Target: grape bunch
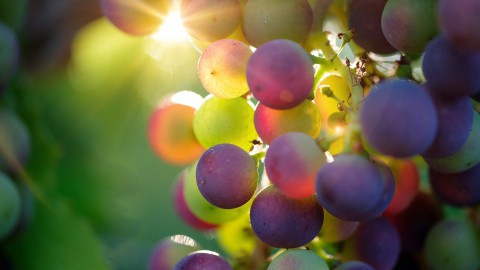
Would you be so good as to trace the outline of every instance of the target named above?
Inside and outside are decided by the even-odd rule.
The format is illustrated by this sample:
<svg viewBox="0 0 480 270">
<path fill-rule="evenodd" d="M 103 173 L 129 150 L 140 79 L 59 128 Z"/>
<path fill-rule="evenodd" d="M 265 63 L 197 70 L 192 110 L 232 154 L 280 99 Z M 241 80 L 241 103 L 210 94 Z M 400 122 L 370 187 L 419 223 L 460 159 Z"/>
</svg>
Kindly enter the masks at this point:
<svg viewBox="0 0 480 270">
<path fill-rule="evenodd" d="M 474 270 L 480 268 L 480 30 L 480 2 L 475 0 L 184 0 L 178 4 L 183 24 L 199 52 L 198 77 L 208 96 L 202 97 L 194 91 L 183 91 L 164 97 L 152 114 L 147 130 L 150 144 L 161 159 L 184 169 L 175 181 L 172 198 L 175 210 L 185 223 L 198 230 L 214 232 L 222 251 L 206 251 L 190 237 L 178 235 L 160 241 L 151 258 L 149 270 L 182 269 L 345 269 L 382 270 L 405 269 L 451 269 Z M 168 1 L 101 0 L 104 15 L 122 30 L 133 35 L 148 35 L 161 25 L 163 16 L 176 7 Z"/>
</svg>

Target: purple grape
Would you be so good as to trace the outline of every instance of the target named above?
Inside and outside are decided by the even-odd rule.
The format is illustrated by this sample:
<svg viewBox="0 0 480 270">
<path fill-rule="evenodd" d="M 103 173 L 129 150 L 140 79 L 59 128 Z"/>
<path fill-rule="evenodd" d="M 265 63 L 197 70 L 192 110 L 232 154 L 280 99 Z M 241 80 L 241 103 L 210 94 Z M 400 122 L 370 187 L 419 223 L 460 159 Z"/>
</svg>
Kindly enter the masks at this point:
<svg viewBox="0 0 480 270">
<path fill-rule="evenodd" d="M 439 17 L 440 27 L 443 35 L 457 46 L 468 50 L 480 52 L 480 31 L 475 30 L 471 27 L 478 27 L 480 24 L 480 1 L 476 0 L 441 0 L 439 4 Z"/>
<path fill-rule="evenodd" d="M 257 167 L 253 158 L 241 148 L 232 144 L 218 144 L 206 150 L 199 160 L 196 170 L 196 182 L 201 193 L 207 201 L 215 206 L 228 209 L 240 207 L 252 198 L 257 186 L 258 178 Z"/>
<path fill-rule="evenodd" d="M 314 76 L 313 65 L 309 55 L 299 44 L 289 40 L 282 39 L 268 42 L 260 46 L 253 54 L 248 61 L 246 74 L 247 76 L 247 82 L 253 95 L 263 104 L 274 109 L 288 109 L 296 106 L 305 101 L 312 91 Z"/>
<path fill-rule="evenodd" d="M 314 195 L 303 199 L 295 199 L 286 196 L 274 186 L 270 185 L 261 191 L 255 198 L 251 206 L 250 215 L 251 225 L 253 230 L 260 240 L 273 247 L 286 248 L 290 248 L 299 247 L 307 244 L 317 236 L 322 226 L 323 220 L 323 208 L 317 203 Z"/>
<path fill-rule="evenodd" d="M 362 104 L 360 110 L 360 122 L 365 140 L 374 148 L 383 154 L 401 158 L 406 157 L 410 157 L 423 152 L 433 143 L 437 129 L 438 123 L 438 119 L 433 101 L 422 87 L 410 81 L 399 79 L 384 80 L 376 86 L 372 88 Z"/>
<path fill-rule="evenodd" d="M 199 250 L 201 251 L 196 251 L 186 256 L 178 262 L 175 266 L 174 270 L 234 270 L 227 261 L 216 253 L 211 251 L 205 250 Z"/>
<path fill-rule="evenodd" d="M 265 170 L 267 175 L 271 182 L 279 188 L 281 192 L 290 197 L 297 198 L 303 198 L 310 197 L 315 191 L 315 176 L 322 165 L 326 162 L 326 158 L 324 154 L 317 145 L 315 141 L 308 135 L 300 132 L 288 132 L 278 137 L 272 141 L 267 151 L 265 159 Z"/>
<path fill-rule="evenodd" d="M 394 225 L 385 218 L 379 217 L 366 222 L 360 223 L 352 237 L 346 240 L 342 252 L 342 259 L 349 260 L 357 260 L 362 261 L 370 265 L 376 270 L 392 270 L 397 262 L 401 248 L 399 235 Z"/>
<path fill-rule="evenodd" d="M 363 221 L 371 219 L 381 213 L 388 205 L 385 197 L 393 197 L 393 192 L 387 190 L 387 182 L 393 181 L 393 176 L 391 180 L 386 181 L 384 173 L 373 163 L 359 155 L 349 154 L 344 154 L 335 157 L 333 162 L 325 164 L 319 171 L 316 178 L 316 184 L 317 198 L 320 203 L 328 212 L 337 217 L 349 221 Z"/>
<path fill-rule="evenodd" d="M 182 235 L 176 235 L 161 240 L 156 246 L 153 251 L 150 258 L 149 263 L 148 270 L 172 270 L 175 265 L 184 257 L 193 252 L 199 250 L 197 243 L 192 239 L 186 236 Z"/>
<path fill-rule="evenodd" d="M 480 89 L 480 57 L 480 53 L 471 53 L 460 50 L 449 42 L 441 35 L 430 42 L 426 48 L 422 64 L 423 72 L 431 90 L 435 90 L 432 94 L 440 96 L 452 97 L 469 96 L 476 94 Z"/>
<path fill-rule="evenodd" d="M 422 156 L 430 158 L 441 158 L 449 156 L 458 151 L 465 143 L 470 133 L 473 122 L 474 111 L 471 101 L 469 97 L 452 98 L 446 99 L 430 94 L 435 105 L 438 118 L 438 124 L 436 136 L 434 141 L 430 147 L 426 151 L 422 153 Z M 435 91 L 430 89 L 428 83 L 425 87 L 429 93 Z"/>
<path fill-rule="evenodd" d="M 480 203 L 480 162 L 477 165 L 465 171 L 458 173 L 448 174 L 437 172 L 431 169 L 429 170 L 430 178 L 430 182 L 433 192 L 443 201 L 452 205 L 461 207 L 466 206 L 473 206 Z"/>
<path fill-rule="evenodd" d="M 385 37 L 382 31 L 381 20 L 382 14 L 387 0 L 355 0 L 353 1 L 349 1 L 348 8 L 348 23 L 350 29 L 354 29 L 355 33 L 354 41 L 361 47 L 368 51 L 380 54 L 389 54 L 398 51 L 392 47 Z"/>
<path fill-rule="evenodd" d="M 387 40 L 392 46 L 401 51 L 413 53 L 422 53 L 428 42 L 437 36 L 439 32 L 437 22 L 437 0 L 388 0 L 384 8 L 381 21 L 382 30 Z"/>
<path fill-rule="evenodd" d="M 334 270 L 375 270 L 371 266 L 363 262 L 353 260 L 355 261 L 349 261 L 341 264 L 333 269 Z"/>
</svg>

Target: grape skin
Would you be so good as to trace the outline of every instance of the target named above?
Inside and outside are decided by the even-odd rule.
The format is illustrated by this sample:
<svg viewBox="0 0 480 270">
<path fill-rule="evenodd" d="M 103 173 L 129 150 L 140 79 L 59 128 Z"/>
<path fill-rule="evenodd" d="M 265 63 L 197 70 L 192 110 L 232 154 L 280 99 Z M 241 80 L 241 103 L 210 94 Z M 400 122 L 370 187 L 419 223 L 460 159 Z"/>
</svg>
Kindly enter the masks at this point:
<svg viewBox="0 0 480 270">
<path fill-rule="evenodd" d="M 30 132 L 24 122 L 20 119 L 18 115 L 12 111 L 5 109 L 0 109 L 0 144 L 3 148 L 0 157 L 0 170 L 10 175 L 16 175 L 20 174 L 18 165 L 25 165 L 30 158 L 31 150 L 31 141 Z"/>
<path fill-rule="evenodd" d="M 16 186 L 9 177 L 2 173 L 0 173 L 0 233 L 0 240 L 5 239 L 11 233 L 14 228 L 20 217 L 21 207 L 21 201 L 20 194 Z"/>
<path fill-rule="evenodd" d="M 198 250 L 199 248 L 194 240 L 186 236 L 180 235 L 170 237 L 166 238 L 159 241 L 153 251 L 150 257 L 148 268 L 150 270 L 170 270 L 184 257 L 189 254 Z"/>
<path fill-rule="evenodd" d="M 202 270 L 234 270 L 227 261 L 216 253 L 211 251 L 203 250 L 199 250 L 201 251 L 196 251 L 186 256 L 176 264 L 174 270 L 197 270 L 195 269 Z"/>
<path fill-rule="evenodd" d="M 350 261 L 343 263 L 333 269 L 334 270 L 375 270 L 371 266 L 363 262 L 359 261 Z"/>
<path fill-rule="evenodd" d="M 250 210 L 250 214 L 251 226 L 258 238 L 270 246 L 284 248 L 293 248 L 302 246 L 307 244 L 317 236 L 321 228 L 323 221 L 323 208 L 316 202 L 314 194 L 310 198 L 298 199 L 290 198 L 281 193 L 275 186 L 271 185 L 264 189 L 255 197 Z"/>
<path fill-rule="evenodd" d="M 329 270 L 329 268 L 325 261 L 319 256 L 315 253 L 309 250 L 299 249 L 290 249 L 281 253 L 273 258 L 272 262 L 268 266 L 267 270 L 323 270 Z"/>
<path fill-rule="evenodd" d="M 410 81 L 399 79 L 392 79 L 383 81 L 374 87 L 366 97 L 360 108 L 360 122 L 364 138 L 374 148 L 383 154 L 401 158 L 410 157 L 423 152 L 433 143 L 437 129 L 438 123 L 438 119 L 433 101 L 422 87 Z"/>
<path fill-rule="evenodd" d="M 385 0 L 355 0 L 353 1 L 349 1 L 348 6 L 348 21 L 349 29 L 354 29 L 355 33 L 354 41 L 361 47 L 370 52 L 381 54 L 389 54 L 397 51 L 386 39 L 382 31 L 381 19 L 384 8 L 387 1 Z"/>
<path fill-rule="evenodd" d="M 314 77 L 313 64 L 308 53 L 297 43 L 283 39 L 278 39 L 266 43 L 259 47 L 253 54 L 248 61 L 246 74 L 249 87 L 253 96 L 263 104 L 274 109 L 288 109 L 296 106 L 305 101 L 312 91 Z"/>
<path fill-rule="evenodd" d="M 250 155 L 239 147 L 231 144 L 218 144 L 206 150 L 200 158 L 196 168 L 196 180 L 199 190 L 206 200 L 217 207 L 229 209 L 239 207 L 245 204 L 252 198 L 257 186 L 258 176 L 256 163 Z"/>
</svg>

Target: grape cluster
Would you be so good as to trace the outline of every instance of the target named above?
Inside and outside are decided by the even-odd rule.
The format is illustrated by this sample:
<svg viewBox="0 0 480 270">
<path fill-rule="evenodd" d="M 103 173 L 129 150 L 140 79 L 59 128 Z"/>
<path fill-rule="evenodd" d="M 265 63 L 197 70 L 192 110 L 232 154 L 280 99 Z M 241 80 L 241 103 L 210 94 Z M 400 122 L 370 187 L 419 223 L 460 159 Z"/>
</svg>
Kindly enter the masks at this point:
<svg viewBox="0 0 480 270">
<path fill-rule="evenodd" d="M 30 134 L 28 128 L 10 100 L 13 82 L 20 66 L 21 51 L 18 30 L 22 22 L 21 17 L 24 4 L 22 0 L 15 3 L 1 4 L 0 9 L 5 9 L 5 13 L 0 14 L 0 248 L 2 243 L 22 233 L 29 224 L 33 213 L 33 197 L 30 189 L 23 180 L 23 168 L 29 159 L 31 150 Z M 0 269 L 13 269 L 7 257 L 0 253 Z"/>
<path fill-rule="evenodd" d="M 479 128 L 480 68 L 480 1 L 474 0 L 182 0 L 179 7 L 184 26 L 199 51 L 198 76 L 209 96 L 201 97 L 192 91 L 183 91 L 164 98 L 153 113 L 148 126 L 149 142 L 163 160 L 185 168 L 174 184 L 173 203 L 178 214 L 187 224 L 200 231 L 213 231 L 225 254 L 204 250 L 197 245 L 165 239 L 161 241 L 151 260 L 150 270 L 179 269 L 371 269 L 381 270 L 404 269 L 478 269 L 480 265 L 479 205 L 480 201 L 480 132 Z M 133 35 L 143 34 L 161 24 L 161 15 L 169 12 L 168 1 L 101 0 L 105 16 L 121 29 Z M 150 13 L 158 13 L 157 20 L 151 20 Z"/>
</svg>

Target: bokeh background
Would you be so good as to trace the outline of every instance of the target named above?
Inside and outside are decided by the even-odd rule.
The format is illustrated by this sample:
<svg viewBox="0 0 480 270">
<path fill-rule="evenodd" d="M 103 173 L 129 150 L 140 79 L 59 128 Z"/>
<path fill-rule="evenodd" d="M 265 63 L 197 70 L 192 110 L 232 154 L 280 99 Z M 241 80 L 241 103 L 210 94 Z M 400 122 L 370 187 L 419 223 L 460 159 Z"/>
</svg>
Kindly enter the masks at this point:
<svg viewBox="0 0 480 270">
<path fill-rule="evenodd" d="M 32 146 L 30 158 L 16 180 L 32 194 L 24 224 L 11 236 L 0 243 L 0 256 L 8 258 L 15 269 L 42 270 L 110 269 L 131 270 L 146 269 L 150 254 L 156 243 L 165 237 L 176 234 L 185 234 L 195 239 L 205 248 L 218 249 L 212 235 L 198 232 L 185 225 L 173 210 L 170 193 L 173 182 L 183 168 L 169 165 L 156 156 L 149 145 L 146 132 L 150 115 L 161 98 L 170 92 L 188 89 L 206 96 L 195 73 L 199 54 L 188 40 L 156 40 L 146 37 L 134 37 L 123 34 L 102 17 L 98 0 L 0 0 L 0 19 L 15 29 L 21 45 L 21 63 L 15 75 L 0 98 L 0 106 L 15 111 L 28 128 Z M 0 268 L 7 268 L 6 261 Z"/>
</svg>

